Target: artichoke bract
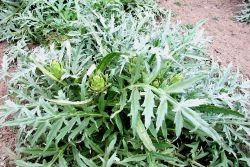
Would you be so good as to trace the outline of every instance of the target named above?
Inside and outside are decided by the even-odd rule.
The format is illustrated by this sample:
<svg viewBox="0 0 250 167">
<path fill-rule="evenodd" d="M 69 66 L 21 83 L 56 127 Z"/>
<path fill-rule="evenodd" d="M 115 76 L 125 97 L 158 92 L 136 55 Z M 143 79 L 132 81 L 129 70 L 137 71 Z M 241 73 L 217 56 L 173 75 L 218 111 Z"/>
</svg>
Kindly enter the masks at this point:
<svg viewBox="0 0 250 167">
<path fill-rule="evenodd" d="M 95 72 L 90 76 L 89 81 L 89 86 L 91 90 L 96 92 L 100 92 L 104 91 L 107 86 L 107 80 L 108 76 L 103 74 L 101 71 L 96 71 L 98 72 Z"/>
</svg>

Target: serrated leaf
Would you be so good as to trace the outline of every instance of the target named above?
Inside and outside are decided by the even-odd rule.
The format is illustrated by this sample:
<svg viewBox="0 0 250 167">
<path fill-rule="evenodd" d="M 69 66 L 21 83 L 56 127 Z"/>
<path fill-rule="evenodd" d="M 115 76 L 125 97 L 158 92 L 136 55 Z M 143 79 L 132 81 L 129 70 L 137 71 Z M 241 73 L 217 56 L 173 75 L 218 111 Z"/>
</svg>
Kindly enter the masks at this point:
<svg viewBox="0 0 250 167">
<path fill-rule="evenodd" d="M 207 20 L 202 20 L 198 22 L 193 28 L 193 29 L 190 30 L 187 36 L 185 36 L 184 40 L 188 45 L 190 41 L 194 38 L 196 34 L 198 29 L 207 22 L 205 21 Z"/>
<path fill-rule="evenodd" d="M 34 163 L 26 162 L 22 160 L 16 160 L 15 163 L 18 167 L 43 167 L 46 165 L 44 164 Z"/>
<path fill-rule="evenodd" d="M 245 126 L 240 126 L 240 128 L 241 128 L 246 132 L 249 137 L 250 135 L 250 128 Z"/>
<path fill-rule="evenodd" d="M 128 115 L 132 117 L 131 120 L 131 128 L 132 128 L 134 132 L 134 134 L 136 129 L 139 116 L 140 103 L 139 101 L 141 97 L 140 98 L 140 94 L 138 90 L 139 89 L 133 89 L 131 95 L 129 102 L 131 103 L 130 114 Z"/>
<path fill-rule="evenodd" d="M 98 167 L 93 161 L 87 158 L 80 154 L 79 155 L 79 156 L 88 167 Z"/>
<path fill-rule="evenodd" d="M 205 120 L 201 118 L 200 114 L 196 112 L 190 108 L 183 106 L 182 106 L 174 99 L 170 96 L 167 95 L 167 99 L 174 105 L 177 105 L 178 109 L 176 110 L 180 110 L 182 111 L 182 115 L 185 119 L 185 121 L 187 121 L 192 124 L 195 128 L 194 131 L 198 129 L 199 129 L 204 132 L 204 135 L 210 136 L 212 138 L 217 142 L 221 144 L 225 144 L 222 142 L 224 142 L 220 135 L 218 134 L 216 130 L 211 127 L 210 126 Z"/>
<path fill-rule="evenodd" d="M 215 105 L 201 105 L 199 106 L 191 108 L 194 110 L 197 110 L 203 113 L 219 114 L 230 115 L 238 116 L 243 118 L 245 116 L 243 115 L 242 114 L 238 112 L 227 108 L 214 106 Z"/>
<path fill-rule="evenodd" d="M 139 118 L 137 122 L 137 128 L 136 126 L 137 133 L 139 137 L 143 143 L 145 147 L 146 147 L 148 151 L 154 151 L 155 153 L 156 149 L 153 144 L 151 139 L 148 134 L 147 131 L 144 126 L 141 120 Z"/>
<path fill-rule="evenodd" d="M 50 145 L 53 139 L 56 139 L 54 138 L 58 135 L 57 134 L 61 128 L 64 120 L 64 118 L 60 118 L 62 119 L 59 119 L 51 125 L 51 129 L 46 139 L 46 147 L 47 149 Z"/>
<path fill-rule="evenodd" d="M 168 112 L 168 103 L 166 98 L 161 98 L 160 100 L 160 104 L 159 104 L 156 115 L 157 115 L 156 125 L 156 129 L 158 132 L 163 123 Z"/>
<path fill-rule="evenodd" d="M 108 129 L 107 129 L 103 136 L 101 141 L 103 142 L 104 141 L 111 135 L 114 130 L 114 128 L 112 127 Z"/>
<path fill-rule="evenodd" d="M 112 137 L 113 139 L 109 144 L 106 150 L 105 154 L 109 155 L 110 154 L 112 150 L 114 150 L 117 139 L 117 135 L 115 133 Z"/>
<path fill-rule="evenodd" d="M 73 155 L 74 157 L 74 159 L 80 167 L 87 167 L 83 160 L 81 159 L 80 155 L 81 155 L 79 151 L 79 149 L 78 151 L 74 145 L 72 148 Z"/>
<path fill-rule="evenodd" d="M 232 144 L 232 137 L 228 126 L 226 125 L 224 125 L 223 128 L 223 132 L 224 132 L 227 139 L 229 143 L 229 146 L 233 145 Z"/>
<path fill-rule="evenodd" d="M 39 102 L 43 108 L 47 113 L 52 115 L 53 114 L 55 113 L 55 109 L 53 108 L 49 102 L 45 102 L 43 98 L 41 98 L 40 97 Z"/>
<path fill-rule="evenodd" d="M 149 88 L 146 92 L 144 100 L 144 103 L 141 105 L 144 106 L 144 110 L 142 114 L 143 115 L 145 116 L 145 127 L 148 128 L 149 128 L 150 125 L 152 121 L 151 119 L 154 117 L 154 113 L 153 110 L 155 106 L 154 96 L 155 96 L 153 92 L 152 92 Z"/>
<path fill-rule="evenodd" d="M 21 119 L 17 119 L 10 121 L 6 121 L 8 122 L 3 123 L 3 125 L 0 125 L 0 127 L 7 126 L 13 126 L 28 125 L 34 123 L 36 120 L 33 118 L 19 118 Z"/>
<path fill-rule="evenodd" d="M 47 124 L 49 123 L 45 122 L 43 123 L 41 123 L 36 130 L 36 132 L 33 136 L 31 142 L 32 147 L 38 140 L 41 135 L 45 132 L 47 128 Z"/>
<path fill-rule="evenodd" d="M 166 88 L 165 89 L 166 92 L 169 93 L 184 93 L 187 88 L 194 86 L 194 84 L 198 81 L 202 80 L 205 76 L 206 75 L 198 75 L 200 76 L 196 76 L 192 78 L 180 81 L 177 82 L 173 84 Z"/>
<path fill-rule="evenodd" d="M 123 135 L 123 124 L 121 119 L 119 115 L 117 115 L 114 117 L 116 125 L 118 128 L 120 133 Z"/>
<path fill-rule="evenodd" d="M 27 147 L 22 147 L 20 148 L 16 148 L 16 152 L 17 151 L 24 154 L 31 154 L 37 156 L 35 155 L 40 155 L 42 154 L 44 156 L 50 156 L 56 154 L 57 150 L 53 148 L 50 148 L 45 151 L 43 148 L 37 147 L 25 148 Z"/>
<path fill-rule="evenodd" d="M 68 138 L 70 140 L 72 140 L 80 133 L 89 125 L 89 120 L 91 119 L 87 118 L 85 119 L 84 119 L 78 127 L 71 131 L 71 132 Z"/>
<path fill-rule="evenodd" d="M 114 163 L 115 161 L 119 161 L 119 159 L 115 156 L 117 155 L 116 150 L 108 160 L 105 166 L 106 167 L 111 167 Z"/>
<path fill-rule="evenodd" d="M 62 139 L 64 138 L 67 133 L 69 133 L 77 121 L 78 118 L 72 118 L 65 126 L 65 127 L 60 130 L 60 132 L 56 138 L 56 143 L 57 143 Z"/>
<path fill-rule="evenodd" d="M 141 155 L 139 154 L 137 155 L 133 155 L 127 158 L 126 158 L 119 162 L 119 163 L 123 164 L 122 163 L 134 162 L 137 162 L 145 160 L 147 157 L 146 155 L 142 154 Z"/>
<path fill-rule="evenodd" d="M 168 162 L 168 163 L 173 165 L 176 166 L 180 166 L 181 163 L 181 166 L 185 166 L 182 161 L 181 161 L 176 157 L 170 155 L 172 154 L 167 155 L 159 153 L 154 152 L 156 153 L 151 153 L 151 154 L 154 158 L 158 160 L 162 160 Z M 172 152 L 174 151 L 170 149 L 171 153 Z"/>
<path fill-rule="evenodd" d="M 92 140 L 88 139 L 87 138 L 87 142 L 93 150 L 100 154 L 104 154 L 104 151 L 100 148 L 98 144 L 94 143 Z"/>
<path fill-rule="evenodd" d="M 200 115 L 193 110 L 189 108 L 182 107 L 181 111 L 182 110 L 183 111 L 182 114 L 185 118 L 197 128 L 198 128 L 204 132 L 206 133 L 204 134 L 206 134 L 212 138 L 217 142 L 221 144 L 223 144 L 223 140 L 219 134 L 218 134 L 216 130 L 211 127 L 210 126 L 206 121 L 202 119 Z"/>
</svg>

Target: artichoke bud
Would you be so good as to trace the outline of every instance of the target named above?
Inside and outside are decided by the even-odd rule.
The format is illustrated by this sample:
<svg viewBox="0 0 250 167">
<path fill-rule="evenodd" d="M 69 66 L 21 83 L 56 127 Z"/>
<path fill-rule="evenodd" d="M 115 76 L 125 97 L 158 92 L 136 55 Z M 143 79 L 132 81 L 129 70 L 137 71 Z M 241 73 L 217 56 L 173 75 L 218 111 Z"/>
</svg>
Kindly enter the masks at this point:
<svg viewBox="0 0 250 167">
<path fill-rule="evenodd" d="M 98 71 L 94 73 L 90 76 L 89 81 L 89 83 L 90 89 L 96 92 L 100 92 L 104 90 L 106 88 L 107 84 L 107 75 L 105 75 L 100 71 Z"/>
<path fill-rule="evenodd" d="M 184 78 L 182 74 L 180 72 L 179 74 L 175 74 L 170 80 L 171 85 L 172 84 L 176 83 L 180 81 Z"/>
<path fill-rule="evenodd" d="M 63 64 L 58 62 L 58 61 L 53 60 L 50 64 L 49 69 L 50 73 L 51 73 L 58 79 L 60 79 L 64 73 L 63 70 Z"/>
<path fill-rule="evenodd" d="M 159 79 L 155 79 L 152 83 L 152 87 L 153 86 L 157 88 L 161 87 L 160 86 L 160 82 Z"/>
</svg>

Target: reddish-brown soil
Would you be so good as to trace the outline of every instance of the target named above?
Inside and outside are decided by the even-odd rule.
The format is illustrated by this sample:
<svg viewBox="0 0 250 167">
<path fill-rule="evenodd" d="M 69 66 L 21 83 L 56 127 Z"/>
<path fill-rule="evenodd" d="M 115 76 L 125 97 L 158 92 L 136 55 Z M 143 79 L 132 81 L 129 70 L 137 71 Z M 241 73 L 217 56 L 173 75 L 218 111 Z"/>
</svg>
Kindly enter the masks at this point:
<svg viewBox="0 0 250 167">
<path fill-rule="evenodd" d="M 235 66 L 239 68 L 244 74 L 250 77 L 250 26 L 233 20 L 234 16 L 239 9 L 238 5 L 242 3 L 242 0 L 159 0 L 160 6 L 167 9 L 171 9 L 176 16 L 172 19 L 180 21 L 185 24 L 192 24 L 196 23 L 201 20 L 207 20 L 207 21 L 204 27 L 207 35 L 213 38 L 209 48 L 209 54 L 217 59 L 222 65 L 226 65 L 232 62 Z"/>
<path fill-rule="evenodd" d="M 3 127 L 5 128 L 0 128 L 0 167 L 8 167 L 12 166 L 8 163 L 10 159 L 11 150 L 13 150 L 15 146 L 15 130 L 11 128 L 7 127 Z M 7 86 L 5 81 L 0 81 L 0 105 L 3 104 L 4 100 L 1 98 L 4 97 L 6 95 L 7 91 Z M 0 67 L 1 67 L 3 55 L 5 45 L 7 44 L 5 43 L 0 43 Z"/>
</svg>

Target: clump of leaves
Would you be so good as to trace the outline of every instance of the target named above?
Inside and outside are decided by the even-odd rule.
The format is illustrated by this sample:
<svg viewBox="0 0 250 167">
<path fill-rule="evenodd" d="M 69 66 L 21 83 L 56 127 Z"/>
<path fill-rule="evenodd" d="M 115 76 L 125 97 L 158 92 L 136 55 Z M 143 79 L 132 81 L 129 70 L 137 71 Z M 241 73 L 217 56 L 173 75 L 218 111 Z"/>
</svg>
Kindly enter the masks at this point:
<svg viewBox="0 0 250 167">
<path fill-rule="evenodd" d="M 24 39 L 27 41 L 40 44 L 55 43 L 61 44 L 60 43 L 75 36 L 83 35 L 89 32 L 86 29 L 87 24 L 82 24 L 86 17 L 91 22 L 95 22 L 92 18 L 97 14 L 101 14 L 106 17 L 114 16 L 118 20 L 123 13 L 129 12 L 133 13 L 134 10 L 139 10 L 143 9 L 148 10 L 154 9 L 156 5 L 154 1 L 134 0 L 86 0 L 53 0 L 37 1 L 25 0 L 15 1 L 12 0 L 8 1 L 0 1 L 0 24 L 2 28 L 0 32 L 0 40 L 2 41 L 7 39 L 16 41 L 20 39 Z"/>
<path fill-rule="evenodd" d="M 15 161 L 18 166 L 103 166 L 107 167 L 118 166 L 249 166 L 248 152 L 249 144 L 249 130 L 250 124 L 248 120 L 249 108 L 249 80 L 245 80 L 239 73 L 231 75 L 231 69 L 223 70 L 215 64 L 210 65 L 203 51 L 205 41 L 202 36 L 202 31 L 197 31 L 202 24 L 200 23 L 190 30 L 185 30 L 179 25 L 174 26 L 170 25 L 170 14 L 162 24 L 155 22 L 156 15 L 147 11 L 136 13 L 137 17 L 132 14 L 121 15 L 121 21 L 116 22 L 112 15 L 109 19 L 99 13 L 94 18 L 102 23 L 98 24 L 89 24 L 88 29 L 91 33 L 74 39 L 82 42 L 72 48 L 69 41 L 65 41 L 58 51 L 54 47 L 48 48 L 37 48 L 31 52 L 26 52 L 25 48 L 17 47 L 17 52 L 9 52 L 12 59 L 14 53 L 18 60 L 18 68 L 9 83 L 9 90 L 10 96 L 15 97 L 13 101 L 7 101 L 1 113 L 2 126 L 19 126 L 17 151 L 20 155 L 20 159 Z M 13 115 L 13 120 L 5 121 L 7 115 Z"/>
<path fill-rule="evenodd" d="M 235 16 L 235 18 L 237 21 L 250 23 L 250 1 L 248 0 L 244 0 L 242 5 L 241 6 L 241 10 L 237 16 Z"/>
</svg>

